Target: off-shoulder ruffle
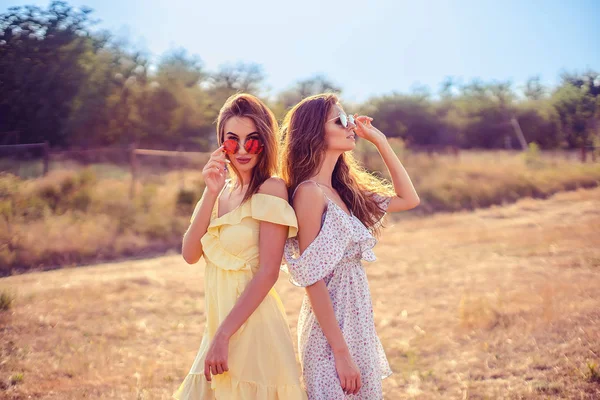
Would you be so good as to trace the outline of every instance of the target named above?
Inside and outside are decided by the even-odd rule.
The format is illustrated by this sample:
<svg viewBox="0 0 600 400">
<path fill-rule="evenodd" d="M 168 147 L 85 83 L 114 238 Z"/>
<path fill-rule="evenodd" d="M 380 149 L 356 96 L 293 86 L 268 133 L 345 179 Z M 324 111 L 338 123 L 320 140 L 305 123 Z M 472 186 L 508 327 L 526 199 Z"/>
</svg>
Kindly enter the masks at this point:
<svg viewBox="0 0 600 400">
<path fill-rule="evenodd" d="M 283 268 L 290 276 L 292 283 L 298 286 L 309 286 L 329 275 L 346 255 L 346 251 L 353 242 L 359 245 L 362 259 L 371 262 L 377 260 L 372 250 L 377 241 L 358 219 L 354 217 L 350 217 L 334 202 L 329 199 L 323 223 L 320 232 L 310 245 L 299 256 L 299 246 L 296 238 L 291 238 L 287 240 L 284 252 L 285 264 Z"/>
<path fill-rule="evenodd" d="M 201 240 L 203 247 L 203 254 L 207 260 L 217 265 L 222 269 L 233 271 L 240 270 L 247 270 L 251 269 L 250 264 L 244 259 L 238 257 L 228 252 L 228 249 L 224 248 L 220 240 L 220 228 L 227 225 L 236 225 L 246 218 L 251 218 L 262 221 L 288 226 L 288 237 L 294 237 L 297 233 L 297 220 L 293 209 L 288 202 L 283 199 L 276 196 L 259 193 L 253 196 L 237 208 L 223 215 L 212 220 L 207 229 L 207 232 Z"/>
</svg>

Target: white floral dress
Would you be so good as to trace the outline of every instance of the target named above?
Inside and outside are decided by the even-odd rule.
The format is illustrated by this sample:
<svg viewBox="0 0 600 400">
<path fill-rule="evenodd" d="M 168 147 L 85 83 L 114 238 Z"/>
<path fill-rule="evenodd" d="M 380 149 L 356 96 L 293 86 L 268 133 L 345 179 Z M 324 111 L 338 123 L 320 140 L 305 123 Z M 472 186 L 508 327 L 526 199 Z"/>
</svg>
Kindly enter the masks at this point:
<svg viewBox="0 0 600 400">
<path fill-rule="evenodd" d="M 357 217 L 348 214 L 325 195 L 328 205 L 323 217 L 321 229 L 317 236 L 300 256 L 297 237 L 287 239 L 284 253 L 286 264 L 285 268 L 290 275 L 292 283 L 304 287 L 309 286 L 323 279 L 329 292 L 335 315 L 353 360 L 361 371 L 362 389 L 355 395 L 346 395 L 342 389 L 335 367 L 335 362 L 331 348 L 313 312 L 308 296 L 305 294 L 298 321 L 298 343 L 304 378 L 309 400 L 339 400 L 348 399 L 375 400 L 382 399 L 382 379 L 388 377 L 392 373 L 382 346 L 375 330 L 373 311 L 367 277 L 360 259 L 375 262 L 376 258 L 372 250 L 377 241 L 370 232 Z M 376 194 L 375 197 L 382 209 L 386 210 L 391 199 Z"/>
</svg>

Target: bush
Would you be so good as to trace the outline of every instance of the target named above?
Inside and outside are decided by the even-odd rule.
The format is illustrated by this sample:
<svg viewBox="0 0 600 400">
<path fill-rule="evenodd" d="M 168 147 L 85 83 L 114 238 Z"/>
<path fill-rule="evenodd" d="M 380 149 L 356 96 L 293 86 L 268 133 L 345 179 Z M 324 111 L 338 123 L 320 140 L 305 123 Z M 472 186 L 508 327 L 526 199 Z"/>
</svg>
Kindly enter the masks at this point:
<svg viewBox="0 0 600 400">
<path fill-rule="evenodd" d="M 179 189 L 178 194 L 177 192 L 176 206 L 178 214 L 183 215 L 187 215 L 191 214 L 199 197 L 199 195 L 193 190 L 183 189 Z"/>
<path fill-rule="evenodd" d="M 6 311 L 10 309 L 11 308 L 14 301 L 14 295 L 5 291 L 1 291 L 3 292 L 0 292 L 0 311 Z"/>
<path fill-rule="evenodd" d="M 524 153 L 525 162 L 527 166 L 534 167 L 541 167 L 542 165 L 540 154 L 540 150 L 539 146 L 534 142 L 529 143 L 527 152 Z"/>
<path fill-rule="evenodd" d="M 137 196 L 133 199 L 129 199 L 130 177 L 125 175 L 119 179 L 112 177 L 97 180 L 91 170 L 76 171 L 56 171 L 43 179 L 21 180 L 9 174 L 0 174 L 0 275 L 6 275 L 15 271 L 36 268 L 53 268 L 76 263 L 113 259 L 120 257 L 154 253 L 179 248 L 192 211 L 204 187 L 199 171 L 185 171 L 184 180 L 179 172 L 155 177 L 150 184 L 146 179 L 138 181 Z M 415 185 L 422 202 L 413 213 L 423 214 L 471 209 L 512 202 L 526 196 L 546 197 L 560 191 L 599 186 L 600 182 L 600 163 L 587 164 L 548 157 L 533 145 L 526 156 L 513 152 L 481 152 L 463 151 L 458 159 L 452 155 L 430 155 L 405 151 L 401 140 L 393 140 L 394 150 L 404 154 L 402 161 Z M 365 141 L 358 141 L 364 152 L 357 154 L 357 158 L 366 160 L 375 174 L 386 176 L 386 170 L 375 147 Z M 539 161 L 540 168 L 530 168 L 530 159 Z"/>
</svg>

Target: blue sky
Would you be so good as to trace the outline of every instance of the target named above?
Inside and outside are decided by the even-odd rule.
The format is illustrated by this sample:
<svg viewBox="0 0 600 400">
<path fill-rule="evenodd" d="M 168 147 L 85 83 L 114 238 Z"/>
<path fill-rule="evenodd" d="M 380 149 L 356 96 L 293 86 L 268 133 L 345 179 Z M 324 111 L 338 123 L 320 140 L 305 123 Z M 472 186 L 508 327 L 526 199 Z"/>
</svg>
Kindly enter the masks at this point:
<svg viewBox="0 0 600 400">
<path fill-rule="evenodd" d="M 482 1 L 470 0 L 440 1 L 340 1 L 308 0 L 292 2 L 280 0 L 229 1 L 137 0 L 71 0 L 73 6 L 87 5 L 95 10 L 93 16 L 102 20 L 98 26 L 128 39 L 133 45 L 146 51 L 156 60 L 169 49 L 183 48 L 201 58 L 206 69 L 215 70 L 220 64 L 240 61 L 261 63 L 267 76 L 265 95 L 272 95 L 291 86 L 296 81 L 319 73 L 327 76 L 343 89 L 342 100 L 363 101 L 371 96 L 394 92 L 408 92 L 420 85 L 426 85 L 435 93 L 446 76 L 453 76 L 465 83 L 477 78 L 486 81 L 511 81 L 518 89 L 529 76 L 540 75 L 544 84 L 555 85 L 561 71 L 583 71 L 590 68 L 600 71 L 600 0 L 553 1 Z M 48 5 L 48 1 L 0 0 L 0 11 L 4 12 L 8 7 L 27 4 Z"/>
</svg>

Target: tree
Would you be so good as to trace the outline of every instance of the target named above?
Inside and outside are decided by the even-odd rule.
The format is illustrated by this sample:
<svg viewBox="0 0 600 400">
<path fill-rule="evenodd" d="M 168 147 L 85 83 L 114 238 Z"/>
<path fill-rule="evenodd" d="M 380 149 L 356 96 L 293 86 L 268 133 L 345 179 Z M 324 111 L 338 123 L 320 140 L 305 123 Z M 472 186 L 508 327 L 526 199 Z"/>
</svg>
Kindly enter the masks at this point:
<svg viewBox="0 0 600 400">
<path fill-rule="evenodd" d="M 568 80 L 566 80 L 552 95 L 552 103 L 559 116 L 562 133 L 569 147 L 573 148 L 590 145 L 592 128 L 595 122 L 594 116 L 596 115 L 598 106 L 598 99 L 593 96 L 589 86 L 586 83 L 581 86 L 576 86 Z"/>
<path fill-rule="evenodd" d="M 295 105 L 305 98 L 314 95 L 322 93 L 332 93 L 341 94 L 342 89 L 329 80 L 326 76 L 318 74 L 308 78 L 297 81 L 292 88 L 286 90 L 280 93 L 277 98 L 279 109 L 285 110 Z"/>
<path fill-rule="evenodd" d="M 262 67 L 258 64 L 240 62 L 236 64 L 225 64 L 220 66 L 217 72 L 210 77 L 211 85 L 213 89 L 223 89 L 229 92 L 234 93 L 239 91 L 249 93 L 256 94 L 259 92 L 265 77 Z"/>
<path fill-rule="evenodd" d="M 393 94 L 369 99 L 367 110 L 370 115 L 377 121 L 377 125 L 387 136 L 394 137 L 400 137 L 413 145 L 429 145 L 438 143 L 442 126 L 429 99 L 420 95 L 414 95 L 410 96 L 399 94 Z"/>
<path fill-rule="evenodd" d="M 539 100 L 543 98 L 546 93 L 546 89 L 541 83 L 541 79 L 539 75 L 538 76 L 530 77 L 526 82 L 524 89 L 524 94 L 527 99 L 532 100 Z"/>
<path fill-rule="evenodd" d="M 157 68 L 157 77 L 163 81 L 172 82 L 179 82 L 185 87 L 189 88 L 198 85 L 207 78 L 207 74 L 202 70 L 202 63 L 199 57 L 195 56 L 188 56 L 185 49 L 178 49 L 170 52 L 163 56 Z"/>
<path fill-rule="evenodd" d="M 64 124 L 71 112 L 72 101 L 79 91 L 80 85 L 86 80 L 86 73 L 79 61 L 83 54 L 98 45 L 89 33 L 89 28 L 93 23 L 89 18 L 90 8 L 75 9 L 61 1 L 53 1 L 46 11 L 36 6 L 14 7 L 0 16 L 0 113 L 3 117 L 0 121 L 0 131 L 20 131 L 20 142 L 38 142 L 47 140 L 54 145 L 64 145 L 68 142 Z"/>
<path fill-rule="evenodd" d="M 144 125 L 145 121 L 140 114 L 140 104 L 145 100 L 145 92 L 149 86 L 148 70 L 149 64 L 146 56 L 140 52 L 131 52 L 127 50 L 127 42 L 112 40 L 107 33 L 104 37 L 104 45 L 87 52 L 80 57 L 80 63 L 86 71 L 86 79 L 80 86 L 78 94 L 73 100 L 72 111 L 66 127 L 71 145 L 80 145 L 84 146 L 121 144 L 126 145 L 141 141 L 147 134 Z"/>
</svg>

